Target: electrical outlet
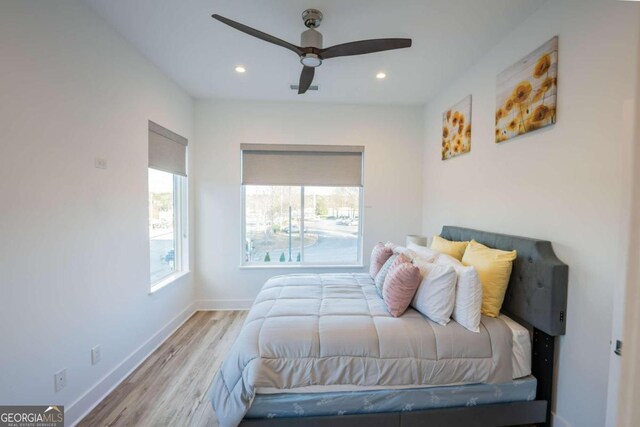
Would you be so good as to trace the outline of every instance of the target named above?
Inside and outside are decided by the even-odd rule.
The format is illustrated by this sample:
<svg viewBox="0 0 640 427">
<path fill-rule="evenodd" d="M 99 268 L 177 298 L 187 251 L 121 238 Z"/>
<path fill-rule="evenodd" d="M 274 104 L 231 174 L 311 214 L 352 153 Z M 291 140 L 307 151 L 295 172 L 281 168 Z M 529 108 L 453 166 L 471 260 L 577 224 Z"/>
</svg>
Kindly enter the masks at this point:
<svg viewBox="0 0 640 427">
<path fill-rule="evenodd" d="M 102 169 L 107 169 L 107 160 L 104 158 L 96 157 L 94 162 L 95 168 Z"/>
<path fill-rule="evenodd" d="M 92 365 L 95 365 L 101 361 L 101 345 L 97 345 L 91 349 L 91 361 Z"/>
<path fill-rule="evenodd" d="M 54 386 L 55 392 L 57 392 L 66 387 L 67 383 L 66 368 L 59 371 L 54 374 Z"/>
</svg>

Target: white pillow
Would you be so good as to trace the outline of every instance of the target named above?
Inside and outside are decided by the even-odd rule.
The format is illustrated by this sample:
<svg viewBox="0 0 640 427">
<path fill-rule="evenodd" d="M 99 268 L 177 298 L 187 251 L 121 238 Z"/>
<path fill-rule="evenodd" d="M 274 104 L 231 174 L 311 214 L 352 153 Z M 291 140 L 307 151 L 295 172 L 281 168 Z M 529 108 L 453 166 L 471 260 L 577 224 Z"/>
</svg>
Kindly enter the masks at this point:
<svg viewBox="0 0 640 427">
<path fill-rule="evenodd" d="M 413 264 L 419 268 L 422 276 L 422 280 L 411 303 L 413 307 L 433 321 L 442 325 L 446 325 L 449 321 L 455 305 L 455 295 L 457 279 L 457 275 L 455 270 L 452 266 L 429 263 L 420 259 L 416 259 Z"/>
<path fill-rule="evenodd" d="M 427 247 L 421 246 L 411 242 L 407 244 L 407 249 L 412 251 L 416 255 L 414 256 L 422 261 L 433 262 L 440 253 Z"/>
<path fill-rule="evenodd" d="M 417 255 L 414 251 L 406 247 L 402 246 L 390 242 L 386 242 L 385 247 L 390 247 L 395 255 L 403 254 L 407 257 L 412 261 Z"/>
<path fill-rule="evenodd" d="M 433 261 L 434 263 L 444 265 L 450 265 L 455 267 L 459 266 L 463 266 L 464 265 L 460 261 L 453 257 L 447 254 L 442 253 L 435 251 L 436 253 L 435 257 Z"/>
<path fill-rule="evenodd" d="M 456 270 L 457 278 L 455 302 L 452 318 L 458 323 L 467 329 L 473 332 L 480 332 L 479 328 L 481 317 L 482 295 L 482 285 L 476 270 L 473 266 L 464 266 L 461 262 L 454 258 L 445 254 L 441 254 L 435 259 L 435 263 L 441 265 L 451 266 Z"/>
<path fill-rule="evenodd" d="M 458 278 L 456 286 L 456 297 L 454 310 L 452 316 L 454 320 L 467 329 L 473 332 L 480 332 L 479 328 L 481 317 L 482 295 L 482 286 L 475 267 L 471 266 L 459 266 L 455 268 Z"/>
</svg>

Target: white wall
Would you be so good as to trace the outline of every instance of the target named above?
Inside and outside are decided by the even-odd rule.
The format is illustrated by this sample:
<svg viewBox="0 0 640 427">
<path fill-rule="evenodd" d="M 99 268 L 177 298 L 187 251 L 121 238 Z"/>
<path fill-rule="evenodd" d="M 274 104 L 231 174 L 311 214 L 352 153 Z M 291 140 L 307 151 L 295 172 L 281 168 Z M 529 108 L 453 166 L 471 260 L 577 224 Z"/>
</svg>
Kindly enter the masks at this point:
<svg viewBox="0 0 640 427">
<path fill-rule="evenodd" d="M 265 280 L 276 274 L 289 273 L 293 270 L 273 269 L 240 269 L 242 236 L 241 232 L 240 143 L 331 144 L 365 145 L 364 225 L 364 256 L 366 265 L 371 248 L 378 241 L 392 240 L 402 242 L 407 234 L 415 234 L 421 229 L 422 155 L 422 109 L 417 107 L 384 107 L 341 105 L 318 105 L 294 103 L 221 101 L 199 101 L 195 108 L 195 138 L 198 145 L 194 155 L 197 241 L 196 246 L 196 276 L 199 298 L 206 301 L 204 307 L 238 307 L 250 304 Z"/>
<path fill-rule="evenodd" d="M 628 268 L 624 299 L 625 308 L 623 312 L 624 326 L 623 353 L 624 357 L 621 364 L 617 425 L 621 427 L 634 427 L 640 425 L 640 407 L 637 403 L 640 399 L 640 341 L 640 248 L 637 243 L 640 239 L 640 147 L 637 143 L 640 139 L 640 121 L 637 114 L 640 110 L 640 85 L 636 85 L 635 110 L 635 125 L 632 130 L 635 143 L 633 149 L 633 182 L 631 227 L 628 248 Z M 637 69 L 640 74 L 640 63 Z"/>
<path fill-rule="evenodd" d="M 547 3 L 429 104 L 425 111 L 425 143 L 423 231 L 431 235 L 439 232 L 443 223 L 551 240 L 559 257 L 570 266 L 567 333 L 560 341 L 557 384 L 556 420 L 576 427 L 605 425 L 612 330 L 614 289 L 622 284 L 625 278 L 629 201 L 631 186 L 631 142 L 623 118 L 623 109 L 632 105 L 636 83 L 639 15 L 637 4 L 611 1 L 555 0 Z M 556 125 L 499 145 L 494 143 L 494 124 L 496 75 L 556 34 L 560 36 L 558 112 Z M 473 96 L 472 153 L 447 161 L 440 161 L 442 112 L 471 92 Z"/>
<path fill-rule="evenodd" d="M 147 123 L 150 119 L 191 139 L 193 111 L 192 99 L 144 59 L 81 1 L 3 1 L 0 5 L 0 135 L 1 143 L 0 166 L 0 299 L 2 306 L 0 313 L 0 403 L 5 404 L 65 404 L 68 423 L 76 418 L 150 347 L 145 346 L 95 389 L 91 388 L 149 339 L 152 346 L 161 338 L 153 335 L 179 315 L 187 316 L 194 297 L 191 276 L 149 296 L 148 214 L 147 199 Z M 68 388 L 54 394 L 53 373 L 67 367 Z M 102 344 L 102 361 L 93 367 L 90 362 L 90 348 Z M 108 170 L 94 169 L 96 155 L 108 160 Z M 90 391 L 88 396 L 72 407 L 73 403 Z"/>
</svg>

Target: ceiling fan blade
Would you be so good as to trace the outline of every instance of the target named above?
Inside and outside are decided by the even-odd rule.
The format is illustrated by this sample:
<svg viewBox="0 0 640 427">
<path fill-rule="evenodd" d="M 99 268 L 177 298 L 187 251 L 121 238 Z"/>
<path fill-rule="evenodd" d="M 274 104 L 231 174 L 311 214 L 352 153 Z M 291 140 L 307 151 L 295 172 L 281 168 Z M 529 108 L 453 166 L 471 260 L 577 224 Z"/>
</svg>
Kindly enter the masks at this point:
<svg viewBox="0 0 640 427">
<path fill-rule="evenodd" d="M 304 66 L 301 74 L 299 83 L 298 94 L 304 94 L 310 87 L 314 77 L 315 69 L 314 67 L 310 67 Z"/>
<path fill-rule="evenodd" d="M 407 48 L 412 45 L 412 39 L 394 38 L 388 38 L 386 39 L 375 39 L 358 41 L 332 46 L 321 50 L 320 53 L 321 58 L 326 59 L 337 57 L 346 56 L 358 55 L 396 49 Z"/>
<path fill-rule="evenodd" d="M 278 38 L 268 34 L 242 24 L 232 20 L 224 17 L 217 14 L 213 14 L 212 17 L 217 20 L 236 29 L 252 36 L 260 39 L 274 44 L 288 49 L 294 52 L 299 55 L 302 55 L 303 52 L 301 48 Z"/>
</svg>

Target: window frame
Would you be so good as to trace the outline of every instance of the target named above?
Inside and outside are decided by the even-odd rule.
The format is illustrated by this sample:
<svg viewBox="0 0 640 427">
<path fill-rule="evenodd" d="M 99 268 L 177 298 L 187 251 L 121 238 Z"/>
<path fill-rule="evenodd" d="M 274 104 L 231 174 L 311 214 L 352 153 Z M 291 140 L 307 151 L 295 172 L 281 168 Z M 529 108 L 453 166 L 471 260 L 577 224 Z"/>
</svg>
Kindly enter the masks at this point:
<svg viewBox="0 0 640 427">
<path fill-rule="evenodd" d="M 148 167 L 147 172 L 151 169 L 171 174 L 173 179 L 173 211 L 174 249 L 175 253 L 174 266 L 174 270 L 166 275 L 154 281 L 151 280 L 150 266 L 151 260 L 149 257 L 149 280 L 150 294 L 154 293 L 189 273 L 189 236 L 188 213 L 188 177 Z M 149 244 L 148 251 L 150 255 L 150 247 L 151 237 L 149 234 L 148 239 Z"/>
<path fill-rule="evenodd" d="M 240 266 L 241 269 L 298 269 L 321 268 L 335 269 L 342 268 L 364 268 L 363 257 L 364 229 L 364 186 L 357 187 L 359 191 L 358 204 L 358 231 L 357 258 L 355 262 L 351 261 L 340 263 L 316 263 L 304 261 L 304 211 L 305 187 L 318 187 L 314 186 L 294 185 L 300 188 L 300 209 L 301 213 L 299 226 L 301 231 L 300 245 L 301 263 L 276 263 L 270 264 L 245 261 L 246 227 L 246 185 L 241 185 L 241 211 Z"/>
</svg>

